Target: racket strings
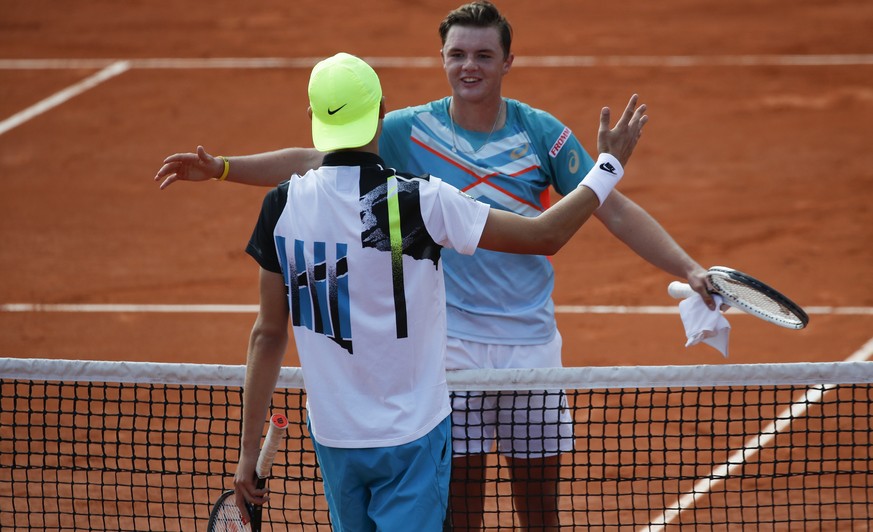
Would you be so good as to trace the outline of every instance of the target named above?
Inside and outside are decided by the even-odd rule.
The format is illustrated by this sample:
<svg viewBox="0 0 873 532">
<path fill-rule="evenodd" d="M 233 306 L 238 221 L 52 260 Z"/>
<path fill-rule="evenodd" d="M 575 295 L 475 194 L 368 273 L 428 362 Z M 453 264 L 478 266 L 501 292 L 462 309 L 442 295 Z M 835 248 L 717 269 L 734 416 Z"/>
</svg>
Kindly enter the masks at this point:
<svg viewBox="0 0 873 532">
<path fill-rule="evenodd" d="M 211 517 L 209 532 L 242 532 L 252 530 L 243 520 L 239 509 L 235 504 L 232 499 L 228 498 L 223 501 L 214 511 Z"/>
<path fill-rule="evenodd" d="M 747 284 L 727 278 L 717 278 L 712 280 L 724 297 L 729 298 L 732 303 L 741 307 L 752 313 L 759 315 L 772 321 L 778 321 L 796 327 L 802 326 L 803 322 L 798 315 L 796 310 L 780 299 L 774 298 L 769 294 Z"/>
</svg>

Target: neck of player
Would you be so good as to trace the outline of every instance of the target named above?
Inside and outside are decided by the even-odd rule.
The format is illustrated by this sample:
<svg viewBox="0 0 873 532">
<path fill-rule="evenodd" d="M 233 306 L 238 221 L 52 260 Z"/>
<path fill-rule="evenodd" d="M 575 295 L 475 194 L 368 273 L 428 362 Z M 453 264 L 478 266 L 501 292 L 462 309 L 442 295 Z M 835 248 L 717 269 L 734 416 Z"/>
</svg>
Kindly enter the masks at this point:
<svg viewBox="0 0 873 532">
<path fill-rule="evenodd" d="M 449 104 L 451 118 L 457 126 L 469 131 L 488 133 L 502 128 L 505 123 L 506 117 L 504 101 L 501 97 L 485 102 L 469 103 L 453 96 Z"/>
</svg>

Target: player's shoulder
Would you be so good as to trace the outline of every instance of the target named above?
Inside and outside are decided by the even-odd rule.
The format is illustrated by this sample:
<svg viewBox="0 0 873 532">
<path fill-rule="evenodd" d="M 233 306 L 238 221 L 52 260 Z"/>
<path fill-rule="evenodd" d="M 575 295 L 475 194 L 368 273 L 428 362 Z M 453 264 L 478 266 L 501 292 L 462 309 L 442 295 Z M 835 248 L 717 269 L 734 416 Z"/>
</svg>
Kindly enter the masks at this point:
<svg viewBox="0 0 873 532">
<path fill-rule="evenodd" d="M 290 179 L 282 182 L 267 192 L 264 199 L 264 207 L 271 209 L 280 209 L 287 203 L 289 187 L 291 182 Z"/>
<path fill-rule="evenodd" d="M 276 199 L 281 198 L 286 198 L 287 196 L 291 182 L 290 178 L 280 183 L 275 187 L 271 189 L 267 192 L 267 197 Z"/>
<path fill-rule="evenodd" d="M 554 157 L 563 145 L 569 141 L 577 144 L 578 141 L 570 128 L 550 113 L 546 111 L 516 100 L 507 100 L 509 111 L 521 125 L 537 146 Z"/>
<path fill-rule="evenodd" d="M 507 98 L 506 100 L 508 109 L 527 122 L 532 123 L 550 125 L 561 124 L 560 120 L 549 112 L 518 100 Z"/>
<path fill-rule="evenodd" d="M 433 175 L 427 174 L 415 174 L 410 172 L 402 171 L 396 171 L 395 169 L 394 173 L 396 177 L 400 180 L 407 181 L 419 181 L 430 182 L 434 181 Z"/>
<path fill-rule="evenodd" d="M 435 175 L 429 174 L 414 174 L 407 172 L 395 172 L 399 182 L 398 190 L 401 194 L 415 191 L 419 200 L 427 197 L 426 203 L 432 205 L 436 198 L 442 198 L 442 201 L 446 201 L 451 200 L 450 203 L 454 203 L 458 198 L 475 203 L 479 203 L 476 199 Z"/>
<path fill-rule="evenodd" d="M 407 120 L 423 113 L 434 113 L 447 108 L 446 98 L 436 100 L 418 105 L 410 106 L 390 111 L 385 115 L 385 121 Z"/>
</svg>

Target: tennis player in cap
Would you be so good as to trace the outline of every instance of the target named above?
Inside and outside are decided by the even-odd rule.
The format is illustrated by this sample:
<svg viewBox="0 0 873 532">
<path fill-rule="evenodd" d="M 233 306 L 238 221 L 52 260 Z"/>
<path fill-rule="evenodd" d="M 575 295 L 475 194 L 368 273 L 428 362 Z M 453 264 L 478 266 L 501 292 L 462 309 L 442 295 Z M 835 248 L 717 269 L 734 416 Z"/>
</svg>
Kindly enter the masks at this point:
<svg viewBox="0 0 873 532">
<path fill-rule="evenodd" d="M 634 94 L 615 127 L 609 130 L 610 110 L 602 109 L 598 134 L 599 159 L 580 186 L 539 216 L 530 218 L 488 207 L 434 176 L 406 174 L 386 166 L 378 154 L 378 141 L 385 109 L 380 82 L 372 67 L 357 57 L 341 53 L 317 63 L 309 82 L 311 128 L 315 147 L 326 154 L 321 167 L 290 178 L 268 193 L 246 250 L 259 264 L 260 310 L 249 339 L 240 458 L 234 481 L 237 501 L 245 516 L 245 502 L 264 504 L 267 492 L 257 489 L 253 480 L 262 430 L 287 345 L 289 316 L 304 376 L 309 427 L 322 474 L 333 527 L 339 531 L 396 530 L 441 530 L 446 511 L 452 454 L 449 395 L 445 377 L 446 309 L 441 250 L 446 247 L 467 255 L 479 248 L 516 253 L 551 255 L 559 250 L 607 197 L 620 178 L 648 117 Z"/>
</svg>

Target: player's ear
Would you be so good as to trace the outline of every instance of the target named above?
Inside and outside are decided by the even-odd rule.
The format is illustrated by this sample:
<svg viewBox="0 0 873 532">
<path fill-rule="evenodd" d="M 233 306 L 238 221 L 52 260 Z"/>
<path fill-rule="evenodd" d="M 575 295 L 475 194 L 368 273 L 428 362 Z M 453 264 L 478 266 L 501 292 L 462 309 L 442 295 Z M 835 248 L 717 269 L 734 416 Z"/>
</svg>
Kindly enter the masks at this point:
<svg viewBox="0 0 873 532">
<path fill-rule="evenodd" d="M 511 68 L 512 64 L 514 60 L 514 54 L 511 53 L 505 58 L 503 66 L 503 75 L 508 74 Z"/>
<path fill-rule="evenodd" d="M 311 106 L 308 106 L 307 109 L 307 114 L 310 120 L 312 120 L 312 111 Z"/>
</svg>

